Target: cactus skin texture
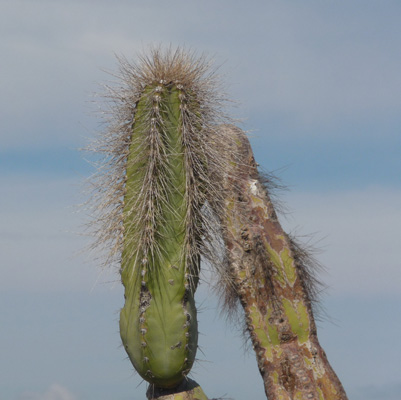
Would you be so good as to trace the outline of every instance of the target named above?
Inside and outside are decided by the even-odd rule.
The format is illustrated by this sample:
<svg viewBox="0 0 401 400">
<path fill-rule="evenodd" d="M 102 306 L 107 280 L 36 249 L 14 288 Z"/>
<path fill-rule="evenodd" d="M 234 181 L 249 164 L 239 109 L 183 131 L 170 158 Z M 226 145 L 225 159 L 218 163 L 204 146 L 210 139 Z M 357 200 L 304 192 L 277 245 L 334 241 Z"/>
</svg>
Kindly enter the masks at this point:
<svg viewBox="0 0 401 400">
<path fill-rule="evenodd" d="M 194 297 L 199 269 L 199 257 L 194 257 L 191 262 L 186 246 L 186 231 L 185 222 L 187 210 L 185 161 L 181 127 L 182 91 L 174 84 L 158 83 L 147 87 L 137 105 L 133 127 L 133 136 L 127 163 L 124 220 L 125 244 L 122 256 L 121 273 L 123 283 L 125 287 L 125 305 L 120 314 L 120 329 L 122 341 L 131 361 L 140 375 L 146 380 L 158 386 L 167 388 L 176 386 L 190 370 L 195 359 L 198 334 Z M 149 207 L 159 208 L 155 211 L 149 210 L 153 220 L 143 222 L 145 226 L 139 226 L 131 221 L 132 203 L 139 199 L 146 173 L 158 175 L 151 183 L 156 186 L 149 195 Z M 136 243 L 130 243 L 130 237 L 136 237 L 143 234 L 136 229 L 152 231 L 152 246 L 147 253 L 136 251 Z M 145 134 L 149 135 L 149 140 L 145 148 L 136 148 L 139 137 Z M 140 152 L 144 152 L 144 156 L 140 158 Z M 156 151 L 158 156 L 152 156 Z M 152 226 L 145 225 L 152 222 Z"/>
</svg>

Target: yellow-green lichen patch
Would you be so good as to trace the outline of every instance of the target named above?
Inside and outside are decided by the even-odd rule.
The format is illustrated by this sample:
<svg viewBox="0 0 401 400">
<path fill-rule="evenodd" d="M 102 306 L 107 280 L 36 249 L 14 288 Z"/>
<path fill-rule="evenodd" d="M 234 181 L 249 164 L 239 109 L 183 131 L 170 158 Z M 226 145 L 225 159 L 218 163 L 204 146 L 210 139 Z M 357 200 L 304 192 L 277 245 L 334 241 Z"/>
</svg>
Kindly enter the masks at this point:
<svg viewBox="0 0 401 400">
<path fill-rule="evenodd" d="M 243 143 L 242 142 L 239 138 L 235 138 L 234 140 L 236 145 L 238 146 L 236 147 L 241 147 Z"/>
<path fill-rule="evenodd" d="M 284 248 L 281 253 L 281 258 L 283 262 L 284 266 L 285 273 L 288 281 L 291 286 L 293 286 L 295 282 L 297 277 L 296 273 L 296 269 L 294 264 L 294 260 L 292 256 L 291 257 L 290 252 L 288 248 Z"/>
<path fill-rule="evenodd" d="M 264 200 L 257 196 L 252 194 L 250 194 L 253 204 L 253 208 L 258 207 L 262 209 L 263 210 L 264 218 L 268 219 L 269 217 L 269 215 L 267 207 L 264 201 Z M 249 186 L 250 186 L 249 191 L 250 189 L 251 193 L 257 193 L 257 188 L 254 186 L 254 182 L 256 181 L 252 181 Z"/>
<path fill-rule="evenodd" d="M 306 355 L 304 358 L 305 363 L 310 369 L 313 368 L 313 363 L 311 359 L 309 359 Z"/>
<path fill-rule="evenodd" d="M 252 195 L 250 196 L 254 204 L 259 206 L 263 208 L 263 209 L 267 209 L 266 208 L 264 201 L 260 198 L 254 195 Z M 254 184 L 255 181 L 251 181 L 250 184 L 250 188 L 252 188 Z"/>
<path fill-rule="evenodd" d="M 278 332 L 276 327 L 272 325 L 268 324 L 267 326 L 268 328 L 268 332 L 271 343 L 276 346 L 280 344 Z"/>
<path fill-rule="evenodd" d="M 194 388 L 193 394 L 194 400 L 208 400 L 207 396 L 205 394 L 200 386 L 198 386 Z"/>
<path fill-rule="evenodd" d="M 278 358 L 282 357 L 283 350 L 282 349 L 279 345 L 273 348 L 275 357 Z"/>
<path fill-rule="evenodd" d="M 308 350 L 311 357 L 304 356 L 305 361 L 312 371 L 315 379 L 321 379 L 326 373 L 324 365 L 319 357 L 315 358 L 312 358 L 312 354 L 313 352 L 312 348 L 312 344 L 309 340 L 306 344 L 306 346 Z"/>
<path fill-rule="evenodd" d="M 264 328 L 264 322 L 262 317 L 258 309 L 254 306 L 250 308 L 249 315 L 252 321 L 253 328 L 253 332 L 256 336 L 261 346 L 265 351 L 265 356 L 270 362 L 273 358 L 271 345 L 271 341 Z"/>
<path fill-rule="evenodd" d="M 239 278 L 243 281 L 245 280 L 247 276 L 246 275 L 246 270 L 239 270 L 238 273 Z"/>
<path fill-rule="evenodd" d="M 277 397 L 278 400 L 289 400 L 289 395 L 288 393 L 283 386 L 279 382 L 277 387 L 275 389 L 275 393 Z"/>
<path fill-rule="evenodd" d="M 271 317 L 272 311 L 269 309 L 267 314 L 265 318 L 265 323 L 267 327 L 268 331 L 269 338 L 272 345 L 277 346 L 280 344 L 279 336 L 277 327 L 271 323 L 269 321 Z"/>
<path fill-rule="evenodd" d="M 230 201 L 226 201 L 226 210 L 229 211 L 233 211 L 235 205 L 235 201 L 232 199 L 228 200 Z"/>
<path fill-rule="evenodd" d="M 284 310 L 289 322 L 292 331 L 298 338 L 299 343 L 305 343 L 308 339 L 310 330 L 309 317 L 306 306 L 302 303 L 298 302 L 293 303 L 287 299 L 283 299 L 283 304 Z"/>
<path fill-rule="evenodd" d="M 300 323 L 303 328 L 303 332 L 305 332 L 305 337 L 302 339 L 300 339 L 301 343 L 305 342 L 308 340 L 310 331 L 310 323 L 309 316 L 307 308 L 304 303 L 299 302 L 297 306 L 297 311 L 300 318 Z"/>
<path fill-rule="evenodd" d="M 229 229 L 234 229 L 233 218 L 232 218 L 234 215 L 235 201 L 232 199 L 229 200 L 226 200 L 225 203 L 226 215 L 225 215 L 227 226 L 231 228 Z"/>
<path fill-rule="evenodd" d="M 317 391 L 319 396 L 319 400 L 325 400 L 324 395 L 322 391 L 319 387 L 317 387 Z"/>
<path fill-rule="evenodd" d="M 266 281 L 264 277 L 262 276 L 263 277 L 258 277 L 258 287 L 261 288 L 265 287 Z"/>
<path fill-rule="evenodd" d="M 261 346 L 265 350 L 264 355 L 267 360 L 271 361 L 273 360 L 273 356 L 271 346 L 269 342 L 269 339 L 265 332 L 263 328 L 257 328 L 253 330 L 255 334 L 258 338 L 260 342 Z"/>
<path fill-rule="evenodd" d="M 330 382 L 330 385 L 331 391 L 333 395 L 337 395 L 337 391 L 334 385 L 333 386 L 333 382 Z"/>
<path fill-rule="evenodd" d="M 285 286 L 286 282 L 283 273 L 283 268 L 282 266 L 280 257 L 278 253 L 266 242 L 266 249 L 270 257 L 270 261 L 272 262 L 275 267 L 275 279 L 279 282 L 281 286 Z"/>
</svg>

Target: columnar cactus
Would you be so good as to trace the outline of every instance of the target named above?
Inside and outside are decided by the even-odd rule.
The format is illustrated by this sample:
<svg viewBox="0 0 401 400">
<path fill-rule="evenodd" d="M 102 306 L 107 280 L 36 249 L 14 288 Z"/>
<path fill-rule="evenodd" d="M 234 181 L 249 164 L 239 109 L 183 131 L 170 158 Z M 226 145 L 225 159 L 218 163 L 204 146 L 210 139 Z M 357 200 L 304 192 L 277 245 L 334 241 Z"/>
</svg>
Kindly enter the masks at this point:
<svg viewBox="0 0 401 400">
<path fill-rule="evenodd" d="M 137 104 L 132 130 L 131 143 L 127 160 L 126 183 L 123 216 L 124 238 L 121 269 L 122 281 L 125 287 L 126 304 L 121 311 L 120 330 L 124 346 L 135 368 L 143 378 L 162 387 L 175 387 L 190 370 L 194 361 L 197 348 L 197 323 L 194 296 L 199 274 L 199 256 L 196 241 L 199 240 L 196 232 L 190 232 L 186 218 L 192 211 L 189 207 L 200 208 L 201 196 L 190 199 L 187 190 L 187 172 L 185 168 L 185 149 L 183 144 L 182 115 L 186 101 L 182 84 L 162 80 L 146 86 Z"/>
<path fill-rule="evenodd" d="M 125 303 L 120 315 L 120 332 L 124 347 L 133 365 L 142 378 L 158 388 L 173 388 L 180 384 L 189 372 L 195 360 L 198 334 L 194 295 L 199 279 L 201 254 L 213 258 L 216 225 L 209 205 L 222 203 L 218 183 L 210 179 L 210 170 L 222 170 L 223 158 L 218 154 L 225 140 L 216 130 L 218 123 L 226 119 L 221 112 L 223 100 L 207 61 L 179 49 L 164 51 L 157 49 L 152 51 L 150 57 L 143 57 L 136 65 L 120 59 L 122 87 L 109 89 L 112 100 L 111 121 L 95 149 L 106 154 L 96 187 L 100 192 L 98 226 L 100 222 L 98 246 L 111 241 L 111 251 L 108 263 L 114 258 L 120 266 L 122 282 L 125 288 Z"/>
</svg>

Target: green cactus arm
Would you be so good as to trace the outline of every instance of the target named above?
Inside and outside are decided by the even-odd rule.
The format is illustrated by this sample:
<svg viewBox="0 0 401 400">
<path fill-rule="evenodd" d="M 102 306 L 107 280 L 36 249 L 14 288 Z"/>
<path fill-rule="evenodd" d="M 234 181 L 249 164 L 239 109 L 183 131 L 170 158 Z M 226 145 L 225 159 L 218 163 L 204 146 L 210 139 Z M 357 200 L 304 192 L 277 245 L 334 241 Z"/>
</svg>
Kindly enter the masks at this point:
<svg viewBox="0 0 401 400">
<path fill-rule="evenodd" d="M 280 226 L 271 201 L 259 180 L 259 176 L 248 139 L 242 131 L 232 126 L 222 126 L 221 131 L 227 131 L 236 138 L 236 149 L 230 149 L 239 155 L 232 170 L 227 172 L 224 185 L 226 189 L 226 214 L 222 219 L 224 239 L 227 248 L 228 270 L 234 284 L 237 295 L 245 311 L 247 327 L 256 353 L 259 369 L 264 381 L 266 395 L 271 400 L 309 399 L 328 400 L 346 400 L 347 396 L 338 378 L 329 363 L 318 341 L 305 272 L 300 264 L 293 244 Z"/>
<path fill-rule="evenodd" d="M 199 259 L 193 265 L 189 265 L 185 239 L 186 231 L 185 223 L 187 211 L 186 184 L 186 177 L 181 128 L 182 122 L 179 96 L 180 90 L 174 85 L 155 84 L 146 88 L 137 106 L 133 128 L 133 135 L 127 162 L 125 205 L 124 212 L 124 247 L 121 266 L 123 283 L 125 287 L 126 304 L 121 312 L 120 325 L 121 336 L 126 350 L 137 371 L 144 379 L 161 387 L 174 387 L 182 381 L 194 362 L 197 346 L 197 328 L 196 311 L 193 295 L 195 288 L 189 281 L 188 276 L 192 271 L 199 271 Z M 147 203 L 139 207 L 149 207 L 149 221 L 145 211 L 142 221 L 138 221 L 133 205 L 146 189 L 150 193 L 142 200 Z M 138 143 L 143 135 L 148 135 L 147 144 L 138 149 Z M 146 174 L 154 176 L 150 182 L 146 182 Z M 155 186 L 151 189 L 143 187 L 148 183 Z M 137 240 L 142 240 L 144 244 L 138 248 Z M 141 235 L 150 235 L 143 239 Z"/>
<path fill-rule="evenodd" d="M 125 291 L 125 303 L 120 314 L 120 330 L 122 341 L 132 363 L 139 374 L 153 386 L 165 389 L 174 387 L 184 382 L 195 359 L 198 334 L 194 293 L 198 283 L 201 255 L 213 265 L 220 266 L 221 249 L 214 239 L 221 233 L 217 215 L 222 212 L 223 200 L 220 184 L 213 171 L 223 171 L 230 161 L 230 155 L 224 156 L 223 150 L 231 139 L 221 135 L 216 126 L 227 121 L 224 111 L 226 98 L 208 58 L 180 48 L 175 49 L 158 47 L 150 50 L 149 55 L 139 55 L 136 62 L 132 63 L 123 58 L 119 59 L 118 86 L 107 88 L 108 108 L 104 109 L 106 128 L 88 149 L 102 155 L 97 173 L 91 178 L 92 196 L 88 202 L 95 239 L 92 248 L 107 252 L 103 266 L 118 266 Z"/>
</svg>

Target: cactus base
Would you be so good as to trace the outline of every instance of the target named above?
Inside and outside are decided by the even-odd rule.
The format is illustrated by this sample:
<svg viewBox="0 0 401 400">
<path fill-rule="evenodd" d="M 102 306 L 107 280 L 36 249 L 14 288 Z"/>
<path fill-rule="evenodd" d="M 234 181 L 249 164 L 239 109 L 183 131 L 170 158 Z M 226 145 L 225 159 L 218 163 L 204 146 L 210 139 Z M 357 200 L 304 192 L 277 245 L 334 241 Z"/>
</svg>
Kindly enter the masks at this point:
<svg viewBox="0 0 401 400">
<path fill-rule="evenodd" d="M 186 378 L 180 385 L 175 388 L 171 389 L 165 389 L 159 388 L 154 385 L 150 385 L 147 391 L 147 399 L 150 400 L 209 400 L 205 394 L 200 386 L 194 381 L 188 378 Z"/>
</svg>

